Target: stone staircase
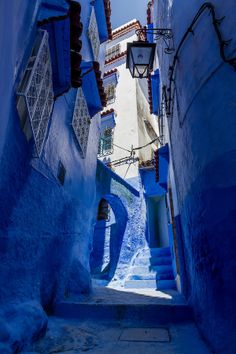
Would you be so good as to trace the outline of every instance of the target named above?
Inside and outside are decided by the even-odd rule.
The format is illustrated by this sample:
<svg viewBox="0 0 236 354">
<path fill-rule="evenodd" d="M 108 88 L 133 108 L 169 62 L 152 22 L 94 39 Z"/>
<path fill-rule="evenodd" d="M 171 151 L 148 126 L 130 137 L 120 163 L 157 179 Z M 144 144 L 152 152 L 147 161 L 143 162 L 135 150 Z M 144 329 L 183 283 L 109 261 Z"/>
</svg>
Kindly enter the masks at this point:
<svg viewBox="0 0 236 354">
<path fill-rule="evenodd" d="M 93 280 L 93 292 L 87 296 L 73 296 L 55 305 L 54 312 L 55 316 L 71 319 L 89 320 L 98 321 L 121 321 L 123 325 L 143 325 L 147 326 L 164 325 L 192 321 L 192 311 L 187 305 L 184 298 L 177 292 L 173 274 L 172 263 L 170 248 L 145 248 L 139 251 L 131 264 L 130 271 L 123 286 L 118 287 L 113 283 L 107 284 L 104 280 L 96 279 Z"/>
<path fill-rule="evenodd" d="M 172 263 L 171 252 L 169 247 L 162 248 L 146 248 L 140 251 L 136 256 L 132 264 L 128 275 L 125 281 L 124 286 L 125 289 L 141 289 L 139 288 L 148 289 L 163 290 L 172 289 L 176 289 L 176 285 L 173 272 Z"/>
<path fill-rule="evenodd" d="M 174 290 L 168 290 L 164 292 L 148 289 L 137 289 L 135 290 L 122 288 L 116 289 L 101 286 L 93 288 L 93 293 L 87 296 L 79 296 L 71 297 L 54 305 L 54 316 L 70 319 L 74 319 L 100 321 L 121 321 L 126 324 L 138 325 L 142 324 L 154 326 L 155 325 L 165 325 L 169 323 L 176 323 L 192 321 L 192 311 L 187 305 L 181 294 Z"/>
</svg>

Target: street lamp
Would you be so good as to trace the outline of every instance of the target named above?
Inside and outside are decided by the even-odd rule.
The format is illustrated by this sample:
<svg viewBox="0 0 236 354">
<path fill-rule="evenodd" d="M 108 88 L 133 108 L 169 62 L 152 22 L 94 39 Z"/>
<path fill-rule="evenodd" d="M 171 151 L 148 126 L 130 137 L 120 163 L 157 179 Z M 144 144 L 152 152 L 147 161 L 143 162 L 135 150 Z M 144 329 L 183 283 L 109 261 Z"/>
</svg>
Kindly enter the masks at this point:
<svg viewBox="0 0 236 354">
<path fill-rule="evenodd" d="M 132 43 L 127 43 L 127 56 L 126 67 L 130 70 L 132 78 L 147 78 L 152 70 L 153 69 L 153 65 L 156 45 L 155 43 L 150 43 L 143 41 L 135 41 Z"/>
<path fill-rule="evenodd" d="M 174 50 L 173 46 L 171 47 L 169 43 L 173 38 L 172 30 L 169 29 L 144 28 L 136 30 L 139 40 L 132 43 L 127 43 L 127 54 L 126 67 L 130 70 L 132 78 L 148 78 L 153 68 L 153 64 L 155 55 L 156 43 L 150 43 L 145 40 L 141 40 L 141 38 L 147 38 L 147 34 L 155 34 L 155 40 L 163 39 L 166 45 L 165 52 L 167 54 L 171 54 Z"/>
</svg>

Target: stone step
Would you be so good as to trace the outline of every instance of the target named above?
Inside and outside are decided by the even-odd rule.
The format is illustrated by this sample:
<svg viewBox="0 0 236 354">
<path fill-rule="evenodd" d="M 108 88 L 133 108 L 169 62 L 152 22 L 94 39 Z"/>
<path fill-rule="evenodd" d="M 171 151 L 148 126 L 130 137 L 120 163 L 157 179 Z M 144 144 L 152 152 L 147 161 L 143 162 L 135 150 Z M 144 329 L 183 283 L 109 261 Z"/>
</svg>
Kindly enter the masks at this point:
<svg viewBox="0 0 236 354">
<path fill-rule="evenodd" d="M 172 272 L 159 274 L 156 275 L 156 279 L 159 280 L 174 280 L 173 270 Z"/>
<path fill-rule="evenodd" d="M 166 265 L 172 265 L 172 258 L 167 256 L 165 257 L 152 257 L 150 260 L 150 262 L 151 266 Z"/>
<path fill-rule="evenodd" d="M 133 263 L 133 266 L 144 266 L 149 267 L 150 265 L 150 258 L 148 257 L 142 257 L 140 256 L 136 258 L 135 259 Z"/>
<path fill-rule="evenodd" d="M 157 280 L 157 289 L 160 290 L 176 289 L 176 283 L 174 279 L 170 280 Z"/>
<path fill-rule="evenodd" d="M 127 279 L 130 280 L 172 280 L 174 279 L 173 272 L 158 274 L 154 272 L 152 273 L 136 274 L 132 274 L 128 275 Z"/>
<path fill-rule="evenodd" d="M 172 264 L 172 260 L 170 256 L 166 256 L 158 257 L 154 256 L 150 258 L 146 257 L 140 257 L 142 256 L 135 258 L 133 265 L 134 266 L 140 266 L 165 265 L 170 265 Z"/>
<path fill-rule="evenodd" d="M 177 323 L 181 322 L 192 321 L 193 317 L 191 309 L 185 304 L 174 305 L 170 304 L 135 304 L 131 305 L 125 304 L 113 304 L 77 303 L 72 301 L 70 302 L 65 302 L 57 303 L 54 308 L 54 315 L 66 319 L 74 319 L 100 321 L 121 321 L 139 325 L 141 324 L 150 325 L 165 325 L 169 323 Z"/>
<path fill-rule="evenodd" d="M 173 272 L 172 267 L 172 265 L 164 265 L 150 266 L 150 264 L 147 266 L 132 266 L 130 269 L 130 273 L 133 274 L 139 275 L 142 274 L 146 274 L 150 273 L 161 274 L 166 273 Z"/>
<path fill-rule="evenodd" d="M 124 288 L 127 289 L 155 289 L 157 288 L 156 279 L 152 279 L 148 280 L 144 279 L 145 280 L 126 280 L 124 284 Z"/>
<path fill-rule="evenodd" d="M 144 250 L 140 252 L 140 256 L 145 257 L 158 257 L 167 256 L 171 256 L 171 254 L 170 247 L 164 247 L 160 248 L 156 248 L 144 249 Z"/>
<path fill-rule="evenodd" d="M 156 280 L 156 273 L 144 273 L 146 274 L 142 274 L 136 275 L 138 274 L 132 274 L 128 275 L 127 279 L 130 280 Z"/>
</svg>

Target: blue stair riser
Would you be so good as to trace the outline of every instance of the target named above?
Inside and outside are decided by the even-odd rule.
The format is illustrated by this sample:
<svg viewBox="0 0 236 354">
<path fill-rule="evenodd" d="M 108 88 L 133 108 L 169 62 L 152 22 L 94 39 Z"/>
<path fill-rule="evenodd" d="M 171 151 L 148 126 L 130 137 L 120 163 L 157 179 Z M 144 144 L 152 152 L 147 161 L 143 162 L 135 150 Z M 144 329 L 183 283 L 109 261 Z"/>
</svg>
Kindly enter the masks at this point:
<svg viewBox="0 0 236 354">
<path fill-rule="evenodd" d="M 160 274 L 158 275 L 157 273 L 156 278 L 158 280 L 174 280 L 173 270 L 171 273 L 166 273 Z"/>
<path fill-rule="evenodd" d="M 137 274 L 130 275 L 128 276 L 128 280 L 156 280 L 156 274 L 154 273 L 148 273 L 150 274 L 146 274 L 136 275 Z"/>
<path fill-rule="evenodd" d="M 157 289 L 160 290 L 176 289 L 176 285 L 175 280 L 158 280 L 157 283 Z"/>
<path fill-rule="evenodd" d="M 167 273 L 159 274 L 159 275 L 154 273 L 144 274 L 136 275 L 138 274 L 132 274 L 128 276 L 128 280 L 172 280 L 174 279 L 173 272 L 169 273 Z"/>
<path fill-rule="evenodd" d="M 150 280 L 126 280 L 124 284 L 124 288 L 127 289 L 156 289 L 157 285 L 156 283 L 156 279 L 152 279 Z"/>
<path fill-rule="evenodd" d="M 150 264 L 155 266 L 156 265 L 172 265 L 172 261 L 171 257 L 159 257 L 157 258 L 151 258 L 150 260 Z"/>
<path fill-rule="evenodd" d="M 66 303 L 62 303 L 56 304 L 54 308 L 54 315 L 60 317 L 72 319 L 77 319 L 84 320 L 93 319 L 97 321 L 113 320 L 132 321 L 132 326 L 137 320 L 137 324 L 144 323 L 152 325 L 157 324 L 164 325 L 169 323 L 173 323 L 191 321 L 193 317 L 191 309 L 185 305 L 165 305 L 159 304 L 155 305 L 151 304 L 145 305 L 133 305 L 113 304 L 109 305 L 97 304 L 86 304 Z"/>
<path fill-rule="evenodd" d="M 154 257 L 148 258 L 144 257 L 136 258 L 134 262 L 133 266 L 145 266 L 160 265 L 171 265 L 172 263 L 172 258 L 168 256 L 169 257 Z"/>
<path fill-rule="evenodd" d="M 167 256 L 171 256 L 171 254 L 170 247 L 165 247 L 163 248 L 155 248 L 147 249 L 140 253 L 140 256 L 145 257 L 158 257 Z"/>
<path fill-rule="evenodd" d="M 170 272 L 174 273 L 173 272 L 172 264 L 167 264 L 169 265 L 161 265 L 151 266 L 150 269 L 155 272 L 159 275 L 159 274 L 168 273 L 172 273 Z"/>
<path fill-rule="evenodd" d="M 149 266 L 135 266 L 131 267 L 130 271 L 131 275 L 136 275 L 153 274 L 158 274 L 169 273 L 173 272 L 172 265 L 165 265 L 153 266 L 147 265 Z"/>
</svg>

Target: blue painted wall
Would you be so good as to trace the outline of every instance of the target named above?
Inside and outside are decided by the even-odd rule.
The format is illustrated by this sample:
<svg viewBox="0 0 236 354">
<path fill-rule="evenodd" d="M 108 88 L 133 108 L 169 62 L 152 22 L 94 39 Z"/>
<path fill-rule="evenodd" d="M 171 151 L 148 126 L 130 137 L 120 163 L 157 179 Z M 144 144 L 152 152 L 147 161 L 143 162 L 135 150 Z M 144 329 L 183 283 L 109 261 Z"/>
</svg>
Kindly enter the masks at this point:
<svg viewBox="0 0 236 354">
<path fill-rule="evenodd" d="M 180 53 L 176 71 L 174 105 L 173 113 L 169 119 L 170 144 L 172 156 L 178 203 L 178 243 L 183 245 L 182 272 L 182 279 L 186 280 L 184 286 L 184 291 L 194 309 L 198 325 L 216 353 L 232 354 L 236 347 L 236 340 L 234 335 L 236 328 L 235 284 L 236 268 L 236 207 L 235 203 L 236 191 L 236 147 L 235 136 L 236 124 L 235 120 L 236 108 L 234 103 L 236 99 L 236 73 L 231 66 L 222 62 L 219 47 L 208 10 L 198 21 L 195 27 L 194 34 L 189 36 Z M 201 1 L 193 0 L 188 2 L 175 0 L 169 10 L 166 3 L 155 3 L 156 27 L 169 26 L 173 28 L 176 47 L 201 5 Z M 214 0 L 217 18 L 225 17 L 220 27 L 224 39 L 233 39 L 225 49 L 227 57 L 233 57 L 236 43 L 235 28 L 235 2 L 231 0 L 226 3 Z M 174 57 L 162 55 L 163 47 L 160 42 L 159 48 L 162 85 L 168 85 L 168 69 Z"/>
<path fill-rule="evenodd" d="M 141 186 L 141 181 L 137 178 L 133 178 L 130 180 L 124 180 L 103 164 L 102 162 L 98 161 L 97 176 L 97 195 L 96 200 L 98 205 L 101 199 L 104 198 L 108 201 L 113 211 L 116 220 L 111 235 L 111 270 L 109 276 L 117 285 L 121 285 L 126 276 L 132 259 L 138 250 L 146 245 L 146 229 L 147 225 L 146 212 L 146 205 L 142 190 L 138 191 Z M 94 237 L 98 236 L 95 233 Z"/>
<path fill-rule="evenodd" d="M 0 326 L 0 352 L 9 353 L 21 350 L 26 342 L 36 338 L 44 333 L 47 325 L 47 317 L 44 311 L 51 311 L 54 302 L 73 292 L 77 293 L 90 291 L 90 279 L 89 266 L 90 244 L 97 212 L 96 197 L 96 176 L 97 152 L 100 124 L 100 116 L 96 115 L 91 121 L 86 159 L 81 158 L 71 125 L 76 94 L 76 90 L 72 89 L 65 95 L 58 98 L 55 102 L 47 136 L 41 157 L 37 159 L 33 157 L 33 141 L 27 141 L 20 127 L 20 123 L 16 108 L 16 89 L 19 82 L 21 71 L 25 68 L 34 40 L 39 1 L 29 2 L 22 0 L 15 0 L 10 3 L 3 0 L 0 5 L 0 42 L 3 53 L 0 58 L 0 105 L 1 109 L 0 132 L 0 208 L 1 212 L 0 225 L 0 311 L 1 315 Z M 65 166 L 66 173 L 63 187 L 57 179 L 59 161 Z"/>
</svg>

